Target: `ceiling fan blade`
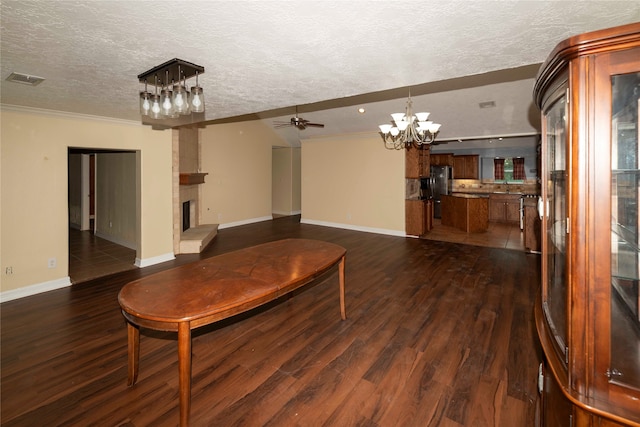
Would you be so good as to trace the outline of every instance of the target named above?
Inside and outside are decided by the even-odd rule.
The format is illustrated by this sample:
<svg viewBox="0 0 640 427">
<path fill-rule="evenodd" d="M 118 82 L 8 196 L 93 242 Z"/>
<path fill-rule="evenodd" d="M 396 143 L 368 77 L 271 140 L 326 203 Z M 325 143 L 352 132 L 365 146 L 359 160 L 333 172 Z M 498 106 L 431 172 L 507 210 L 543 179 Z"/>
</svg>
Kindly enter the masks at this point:
<svg viewBox="0 0 640 427">
<path fill-rule="evenodd" d="M 325 125 L 324 124 L 316 123 L 311 123 L 307 122 L 305 125 L 307 126 L 316 127 L 324 128 Z"/>
</svg>

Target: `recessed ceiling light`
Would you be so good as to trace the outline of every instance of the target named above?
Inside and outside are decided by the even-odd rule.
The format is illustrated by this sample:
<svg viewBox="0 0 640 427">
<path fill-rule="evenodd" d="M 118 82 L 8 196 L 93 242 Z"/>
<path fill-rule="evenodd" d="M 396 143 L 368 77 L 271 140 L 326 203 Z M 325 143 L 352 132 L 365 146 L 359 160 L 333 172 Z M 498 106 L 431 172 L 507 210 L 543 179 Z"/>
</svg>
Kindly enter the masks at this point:
<svg viewBox="0 0 640 427">
<path fill-rule="evenodd" d="M 35 86 L 39 84 L 46 79 L 44 78 L 25 74 L 13 72 L 5 79 L 8 81 L 28 85 Z"/>
<path fill-rule="evenodd" d="M 361 107 L 357 109 L 359 110 L 357 111 L 361 114 L 364 114 L 366 110 L 364 109 L 366 108 Z"/>
<path fill-rule="evenodd" d="M 479 106 L 482 110 L 482 108 L 492 108 L 496 106 L 495 101 L 487 101 L 485 102 L 481 102 L 480 101 Z"/>
</svg>

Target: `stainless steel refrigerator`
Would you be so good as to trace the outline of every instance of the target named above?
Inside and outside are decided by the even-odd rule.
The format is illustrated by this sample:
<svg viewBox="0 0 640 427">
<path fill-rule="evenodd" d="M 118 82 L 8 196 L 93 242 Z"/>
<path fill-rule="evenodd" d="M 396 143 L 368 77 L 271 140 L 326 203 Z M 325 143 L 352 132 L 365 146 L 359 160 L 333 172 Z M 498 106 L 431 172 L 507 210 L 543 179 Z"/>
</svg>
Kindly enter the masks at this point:
<svg viewBox="0 0 640 427">
<path fill-rule="evenodd" d="M 452 168 L 449 166 L 438 166 L 432 165 L 430 171 L 430 177 L 422 181 L 423 198 L 433 199 L 434 203 L 434 218 L 441 218 L 441 196 L 451 194 L 452 184 Z"/>
</svg>

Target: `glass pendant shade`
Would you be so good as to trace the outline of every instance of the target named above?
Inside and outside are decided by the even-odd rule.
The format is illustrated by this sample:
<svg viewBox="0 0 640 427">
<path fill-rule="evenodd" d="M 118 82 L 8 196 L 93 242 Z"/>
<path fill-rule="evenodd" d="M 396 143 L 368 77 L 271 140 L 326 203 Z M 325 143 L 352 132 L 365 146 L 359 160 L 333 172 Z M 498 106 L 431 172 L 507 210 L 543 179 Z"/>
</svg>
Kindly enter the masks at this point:
<svg viewBox="0 0 640 427">
<path fill-rule="evenodd" d="M 143 116 L 147 116 L 150 114 L 151 106 L 151 95 L 149 92 L 145 91 L 141 91 L 140 94 L 140 114 Z"/>
<path fill-rule="evenodd" d="M 171 90 L 167 89 L 162 89 L 160 97 L 160 104 L 162 109 L 161 114 L 165 117 L 172 117 L 174 114 L 174 110 L 172 98 L 173 94 Z"/>
<path fill-rule="evenodd" d="M 399 121 L 400 122 L 403 121 L 405 114 L 403 113 L 392 113 L 391 116 L 393 120 L 397 125 Z"/>
<path fill-rule="evenodd" d="M 389 133 L 392 127 L 392 125 L 390 124 L 385 124 L 379 126 L 381 132 L 386 135 L 387 134 Z"/>
<path fill-rule="evenodd" d="M 191 89 L 191 111 L 195 113 L 200 113 L 204 112 L 205 108 L 203 89 L 199 86 L 193 86 Z"/>
<path fill-rule="evenodd" d="M 421 113 L 416 113 L 415 115 L 418 121 L 418 122 L 422 122 L 427 121 L 430 114 L 429 112 L 419 112 Z"/>
<path fill-rule="evenodd" d="M 190 114 L 189 94 L 183 85 L 173 85 L 173 105 L 176 113 L 183 115 Z"/>
<path fill-rule="evenodd" d="M 162 116 L 162 109 L 160 103 L 160 96 L 156 94 L 150 96 L 151 103 L 150 116 L 150 117 L 156 119 L 160 119 Z"/>
<path fill-rule="evenodd" d="M 436 123 L 432 123 L 429 128 L 429 132 L 433 134 L 438 133 L 441 126 L 441 124 Z"/>
</svg>

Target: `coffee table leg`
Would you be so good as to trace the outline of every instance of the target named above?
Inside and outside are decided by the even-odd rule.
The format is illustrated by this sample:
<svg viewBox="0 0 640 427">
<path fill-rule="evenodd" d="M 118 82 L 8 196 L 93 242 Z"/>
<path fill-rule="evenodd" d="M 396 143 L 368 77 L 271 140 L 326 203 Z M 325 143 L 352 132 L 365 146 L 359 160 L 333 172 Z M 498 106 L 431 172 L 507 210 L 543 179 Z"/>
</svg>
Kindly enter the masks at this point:
<svg viewBox="0 0 640 427">
<path fill-rule="evenodd" d="M 340 294 L 340 302 L 341 316 L 342 320 L 346 320 L 345 293 L 345 266 L 346 256 L 343 256 L 340 262 L 339 267 Z"/>
<path fill-rule="evenodd" d="M 180 405 L 180 427 L 187 427 L 189 423 L 191 391 L 191 333 L 189 322 L 181 322 L 178 327 L 178 347 L 179 369 L 179 383 Z"/>
<path fill-rule="evenodd" d="M 137 380 L 139 365 L 139 328 L 127 321 L 128 337 L 128 376 L 127 385 L 130 387 L 134 385 Z"/>
</svg>

